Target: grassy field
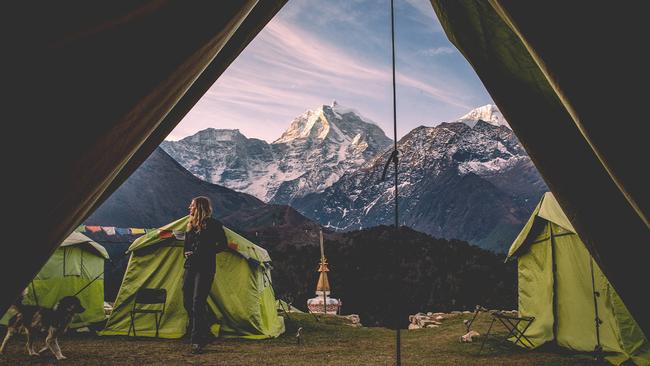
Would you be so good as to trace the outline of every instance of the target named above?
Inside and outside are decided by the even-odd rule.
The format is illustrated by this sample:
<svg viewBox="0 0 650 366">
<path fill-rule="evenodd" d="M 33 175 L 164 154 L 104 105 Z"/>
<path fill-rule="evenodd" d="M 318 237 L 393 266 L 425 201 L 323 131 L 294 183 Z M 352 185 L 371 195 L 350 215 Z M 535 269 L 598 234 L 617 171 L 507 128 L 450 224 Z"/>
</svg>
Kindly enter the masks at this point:
<svg viewBox="0 0 650 366">
<path fill-rule="evenodd" d="M 189 345 L 180 340 L 137 339 L 122 337 L 103 337 L 79 334 L 67 336 L 59 342 L 68 360 L 58 361 L 49 352 L 39 357 L 31 357 L 26 354 L 23 338 L 15 338 L 6 353 L 0 356 L 0 365 L 49 365 L 53 364 L 82 365 L 173 365 L 181 364 L 204 365 L 389 365 L 395 364 L 395 332 L 384 328 L 354 328 L 346 325 L 347 321 L 339 318 L 318 316 L 318 321 L 313 315 L 292 313 L 287 321 L 287 333 L 276 339 L 261 341 L 231 340 L 218 339 L 206 347 L 205 353 L 198 355 L 189 355 Z M 503 337 L 505 330 L 496 324 L 481 355 L 477 355 L 481 343 L 458 343 L 458 337 L 464 333 L 463 320 L 472 316 L 462 315 L 445 321 L 438 329 L 402 330 L 402 365 L 413 365 L 595 365 L 589 355 L 571 353 L 550 349 L 526 351 L 509 343 L 500 342 L 499 336 Z M 482 314 L 471 328 L 483 333 L 489 325 L 489 315 Z M 303 327 L 303 342 L 297 345 L 295 333 L 298 326 Z"/>
</svg>

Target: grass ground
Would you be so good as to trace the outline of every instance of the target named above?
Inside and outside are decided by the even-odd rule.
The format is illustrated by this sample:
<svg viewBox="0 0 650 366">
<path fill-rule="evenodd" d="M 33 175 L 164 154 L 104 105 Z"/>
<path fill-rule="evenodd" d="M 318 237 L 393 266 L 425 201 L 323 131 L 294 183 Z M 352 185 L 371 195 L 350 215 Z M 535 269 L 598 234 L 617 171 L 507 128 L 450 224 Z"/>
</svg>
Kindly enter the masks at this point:
<svg viewBox="0 0 650 366">
<path fill-rule="evenodd" d="M 345 325 L 346 321 L 339 318 L 321 316 L 318 322 L 313 315 L 292 313 L 291 319 L 286 320 L 287 332 L 278 339 L 255 341 L 218 339 L 206 347 L 205 353 L 198 355 L 189 355 L 189 345 L 177 340 L 138 339 L 123 337 L 102 337 L 85 334 L 67 336 L 60 341 L 63 352 L 69 359 L 58 362 L 49 352 L 39 357 L 31 357 L 26 354 L 23 338 L 15 338 L 4 355 L 0 355 L 0 365 L 49 365 L 54 364 L 79 365 L 253 365 L 393 365 L 395 361 L 395 332 L 384 328 L 355 328 Z M 402 330 L 402 365 L 409 365 L 588 365 L 595 365 L 589 355 L 572 353 L 548 349 L 527 351 L 499 339 L 505 335 L 505 329 L 495 325 L 482 353 L 478 355 L 480 343 L 458 343 L 458 337 L 464 333 L 463 320 L 471 315 L 462 315 L 456 318 L 447 319 L 439 329 Z M 483 313 L 471 327 L 483 334 L 489 325 L 489 316 Z M 297 345 L 295 333 L 298 326 L 303 327 L 303 342 Z"/>
</svg>

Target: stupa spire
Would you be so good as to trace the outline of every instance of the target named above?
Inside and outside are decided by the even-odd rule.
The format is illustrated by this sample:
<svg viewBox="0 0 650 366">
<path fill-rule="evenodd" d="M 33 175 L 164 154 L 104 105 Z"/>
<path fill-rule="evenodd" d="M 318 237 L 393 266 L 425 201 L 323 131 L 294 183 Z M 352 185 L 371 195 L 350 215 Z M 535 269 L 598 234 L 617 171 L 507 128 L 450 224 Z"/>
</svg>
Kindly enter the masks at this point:
<svg viewBox="0 0 650 366">
<path fill-rule="evenodd" d="M 330 294 L 330 287 L 327 274 L 329 271 L 327 264 L 327 260 L 324 254 L 324 248 L 322 230 L 320 232 L 320 243 L 321 257 L 319 265 L 318 272 L 320 273 L 316 289 L 316 295 L 322 295 L 324 291 L 326 296 Z"/>
<path fill-rule="evenodd" d="M 329 272 L 327 260 L 324 251 L 324 243 L 322 229 L 319 233 L 321 256 L 318 269 L 319 277 L 316 288 L 316 297 L 307 301 L 309 312 L 316 313 L 339 314 L 342 303 L 339 299 L 330 298 L 329 295 L 331 290 L 328 278 L 328 272 Z"/>
</svg>

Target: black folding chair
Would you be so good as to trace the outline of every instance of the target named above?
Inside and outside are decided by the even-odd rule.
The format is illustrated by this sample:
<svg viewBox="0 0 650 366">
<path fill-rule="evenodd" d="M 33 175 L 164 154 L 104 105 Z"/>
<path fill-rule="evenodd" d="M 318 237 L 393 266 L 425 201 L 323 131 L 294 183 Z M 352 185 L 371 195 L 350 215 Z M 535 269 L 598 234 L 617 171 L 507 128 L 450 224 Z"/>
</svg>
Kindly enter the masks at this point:
<svg viewBox="0 0 650 366">
<path fill-rule="evenodd" d="M 130 335 L 132 328 L 135 337 L 136 335 L 135 318 L 137 313 L 144 314 L 153 314 L 155 318 L 156 332 L 156 338 L 159 334 L 159 325 L 165 310 L 167 293 L 165 289 L 149 288 L 140 288 L 136 293 L 132 309 L 130 315 L 131 320 L 129 329 L 127 334 Z M 162 304 L 161 308 L 152 309 L 150 305 Z M 138 307 L 138 305 L 145 305 L 147 308 Z"/>
<path fill-rule="evenodd" d="M 522 317 L 510 315 L 503 312 L 498 311 L 491 313 L 492 317 L 492 321 L 484 338 L 479 351 L 480 354 L 488 337 L 494 323 L 498 320 L 508 331 L 508 333 L 503 340 L 506 341 L 512 337 L 516 338 L 513 343 L 517 344 L 518 343 L 528 349 L 534 347 L 534 343 L 525 335 L 526 330 L 528 329 L 535 318 L 533 317 Z M 520 323 L 522 323 L 523 329 L 518 328 Z"/>
</svg>

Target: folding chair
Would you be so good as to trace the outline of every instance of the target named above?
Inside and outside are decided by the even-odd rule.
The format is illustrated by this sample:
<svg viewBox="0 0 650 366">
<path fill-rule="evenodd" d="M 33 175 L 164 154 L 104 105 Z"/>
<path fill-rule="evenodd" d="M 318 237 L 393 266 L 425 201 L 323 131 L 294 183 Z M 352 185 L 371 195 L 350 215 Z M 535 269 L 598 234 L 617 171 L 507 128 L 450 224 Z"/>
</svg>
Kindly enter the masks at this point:
<svg viewBox="0 0 650 366">
<path fill-rule="evenodd" d="M 498 320 L 508 331 L 508 333 L 503 340 L 506 341 L 513 336 L 515 339 L 513 343 L 519 343 L 526 348 L 533 348 L 534 344 L 530 339 L 526 337 L 525 333 L 535 318 L 533 317 L 522 317 L 510 315 L 499 311 L 491 313 L 492 317 L 492 321 L 484 338 L 479 351 L 480 354 L 488 337 L 494 323 Z M 523 326 L 523 329 L 519 329 L 519 325 L 521 322 Z M 524 341 L 528 342 L 527 345 Z"/>
<path fill-rule="evenodd" d="M 156 339 L 159 334 L 159 325 L 165 310 L 167 293 L 165 289 L 149 288 L 140 288 L 136 293 L 132 309 L 130 313 L 130 317 L 131 319 L 129 329 L 127 334 L 129 336 L 132 328 L 135 337 L 136 335 L 135 318 L 136 314 L 153 314 L 155 318 L 156 332 Z M 151 309 L 150 305 L 162 304 L 162 308 Z M 147 308 L 138 307 L 138 305 L 145 305 Z"/>
</svg>

